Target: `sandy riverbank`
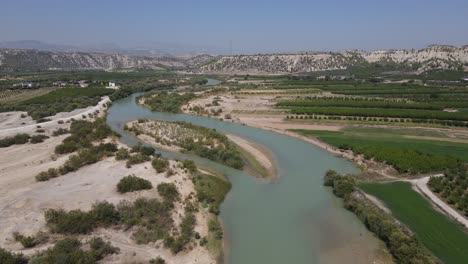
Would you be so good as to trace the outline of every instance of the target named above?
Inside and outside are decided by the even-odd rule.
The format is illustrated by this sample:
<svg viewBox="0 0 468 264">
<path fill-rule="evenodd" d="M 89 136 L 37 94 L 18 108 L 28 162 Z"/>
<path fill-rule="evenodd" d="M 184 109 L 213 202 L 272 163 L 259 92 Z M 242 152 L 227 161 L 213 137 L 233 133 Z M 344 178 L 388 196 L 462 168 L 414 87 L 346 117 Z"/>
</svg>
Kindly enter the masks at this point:
<svg viewBox="0 0 468 264">
<path fill-rule="evenodd" d="M 233 142 L 239 146 L 243 151 L 247 152 L 249 156 L 254 158 L 256 163 L 257 163 L 262 167 L 257 169 L 263 172 L 263 177 L 276 177 L 276 167 L 275 162 L 270 152 L 264 147 L 254 142 L 238 136 L 231 134 L 227 134 L 227 137 Z M 250 165 L 255 166 L 254 163 Z"/>
</svg>

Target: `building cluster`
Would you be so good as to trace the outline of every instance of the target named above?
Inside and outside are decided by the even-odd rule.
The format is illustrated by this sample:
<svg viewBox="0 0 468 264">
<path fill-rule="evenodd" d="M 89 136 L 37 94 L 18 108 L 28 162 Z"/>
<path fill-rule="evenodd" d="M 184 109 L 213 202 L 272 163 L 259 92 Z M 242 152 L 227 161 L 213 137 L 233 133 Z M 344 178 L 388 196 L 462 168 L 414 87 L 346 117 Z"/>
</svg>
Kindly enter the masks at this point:
<svg viewBox="0 0 468 264">
<path fill-rule="evenodd" d="M 89 86 L 89 84 L 87 80 L 72 80 L 68 81 L 56 81 L 51 84 L 55 87 L 58 87 L 75 86 L 78 86 L 82 88 L 85 88 Z"/>
<path fill-rule="evenodd" d="M 323 75 L 315 77 L 317 78 L 315 79 L 319 80 L 350 80 L 354 79 L 354 76 L 352 75 Z"/>
<path fill-rule="evenodd" d="M 20 83 L 14 84 L 13 87 L 15 89 L 35 89 L 40 87 L 40 85 L 39 83 L 29 82 L 22 82 Z"/>
</svg>

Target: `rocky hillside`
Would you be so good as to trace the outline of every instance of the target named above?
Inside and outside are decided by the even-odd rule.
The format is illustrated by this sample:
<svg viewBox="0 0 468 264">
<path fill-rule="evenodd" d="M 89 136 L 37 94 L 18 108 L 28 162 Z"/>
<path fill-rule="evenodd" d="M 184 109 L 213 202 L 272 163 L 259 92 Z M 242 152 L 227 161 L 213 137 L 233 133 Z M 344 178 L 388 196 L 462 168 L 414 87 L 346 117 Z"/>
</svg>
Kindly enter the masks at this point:
<svg viewBox="0 0 468 264">
<path fill-rule="evenodd" d="M 324 52 L 293 54 L 238 55 L 236 56 L 221 56 L 198 68 L 200 72 L 209 73 L 299 73 L 334 70 L 342 70 L 354 66 L 366 66 L 374 64 L 386 65 L 390 65 L 396 68 L 407 69 L 422 72 L 433 69 L 458 69 L 464 65 L 468 65 L 468 46 L 459 47 L 447 46 L 431 46 L 427 48 L 419 50 L 380 50 L 368 52 L 364 51 Z"/>
<path fill-rule="evenodd" d="M 155 57 L 139 56 L 134 56 L 123 54 L 112 54 L 89 52 L 58 52 L 18 49 L 0 49 L 0 72 L 27 71 L 64 70 L 130 68 L 143 67 L 149 68 L 172 67 L 198 73 L 278 74 L 291 73 L 302 73 L 332 70 L 345 70 L 355 66 L 365 67 L 378 65 L 383 67 L 388 66 L 392 69 L 409 70 L 419 72 L 423 72 L 434 69 L 458 69 L 464 65 L 468 67 L 468 46 L 459 47 L 447 46 L 432 46 L 419 50 L 384 50 L 370 51 L 314 52 L 291 54 L 270 54 L 250 55 L 220 56 L 200 55 L 188 58 L 182 58 L 170 56 Z"/>
<path fill-rule="evenodd" d="M 158 68 L 163 66 L 180 67 L 185 65 L 175 59 L 165 58 L 158 58 L 142 57 L 114 54 L 108 54 L 85 52 L 55 52 L 30 50 L 0 49 L 0 72 L 23 71 L 65 70 L 103 69 L 126 68 L 145 67 Z"/>
</svg>

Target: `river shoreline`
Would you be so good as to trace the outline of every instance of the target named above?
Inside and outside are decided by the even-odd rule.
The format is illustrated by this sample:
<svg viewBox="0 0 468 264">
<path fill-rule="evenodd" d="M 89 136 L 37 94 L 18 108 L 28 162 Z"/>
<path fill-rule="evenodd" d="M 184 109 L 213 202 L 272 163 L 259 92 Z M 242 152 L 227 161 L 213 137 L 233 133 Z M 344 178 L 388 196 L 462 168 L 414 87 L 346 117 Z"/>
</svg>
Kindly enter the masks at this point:
<svg viewBox="0 0 468 264">
<path fill-rule="evenodd" d="M 135 137 L 123 130 L 123 126 L 129 121 L 139 119 L 154 119 L 168 121 L 181 121 L 188 122 L 238 136 L 270 151 L 278 169 L 276 173 L 279 178 L 272 183 L 260 180 L 240 171 L 227 168 L 193 156 L 197 164 L 212 166 L 214 170 L 219 170 L 228 177 L 233 187 L 222 204 L 220 217 L 225 234 L 225 239 L 229 239 L 229 243 L 225 240 L 224 247 L 225 263 L 283 263 L 293 255 L 296 263 L 321 263 L 332 256 L 336 260 L 354 259 L 355 263 L 380 262 L 381 242 L 365 229 L 355 216 L 346 211 L 322 186 L 322 175 L 327 169 L 334 168 L 343 173 L 351 173 L 357 169 L 350 162 L 332 155 L 292 137 L 286 137 L 268 130 L 192 115 L 153 112 L 135 102 L 136 94 L 131 97 L 114 102 L 107 119 L 109 125 L 122 135 L 121 142 L 132 145 L 138 143 Z M 163 152 L 163 156 L 190 159 L 185 153 L 172 153 Z M 341 244 L 342 241 L 354 240 L 352 247 Z M 319 214 L 310 214 L 322 207 Z M 329 241 L 323 246 L 321 240 Z M 304 219 L 298 224 L 297 219 Z M 268 254 L 260 253 L 268 250 Z"/>
</svg>

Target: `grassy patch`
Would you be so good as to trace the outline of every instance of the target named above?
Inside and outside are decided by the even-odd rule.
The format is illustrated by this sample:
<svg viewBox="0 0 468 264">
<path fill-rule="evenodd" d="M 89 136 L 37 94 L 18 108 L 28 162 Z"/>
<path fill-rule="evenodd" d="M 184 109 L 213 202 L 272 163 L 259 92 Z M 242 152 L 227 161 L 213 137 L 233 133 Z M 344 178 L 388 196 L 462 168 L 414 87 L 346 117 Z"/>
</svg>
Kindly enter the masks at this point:
<svg viewBox="0 0 468 264">
<path fill-rule="evenodd" d="M 409 227 L 427 248 L 431 250 L 436 256 L 446 263 L 465 263 L 468 259 L 468 251 L 465 249 L 468 244 L 468 235 L 462 228 L 442 214 L 436 211 L 426 199 L 416 192 L 412 190 L 410 183 L 398 182 L 393 183 L 379 184 L 375 183 L 369 184 L 361 184 L 360 188 L 383 201 L 397 219 Z"/>
<path fill-rule="evenodd" d="M 368 132 L 364 129 L 360 129 L 358 134 L 352 131 L 322 131 L 300 130 L 291 130 L 303 135 L 316 137 L 321 140 L 331 145 L 344 149 L 351 149 L 356 153 L 362 153 L 368 158 L 373 158 L 379 161 L 384 161 L 393 166 L 402 173 L 416 173 L 439 172 L 444 170 L 448 167 L 453 167 L 457 165 L 457 159 L 468 161 L 468 144 L 426 140 L 410 139 L 394 134 L 383 134 Z"/>
<path fill-rule="evenodd" d="M 219 214 L 219 209 L 220 205 L 224 199 L 225 195 L 228 193 L 231 188 L 231 183 L 219 177 L 211 175 L 201 173 L 194 176 L 192 180 L 194 182 L 198 200 L 202 202 L 206 202 L 209 206 L 211 212 L 215 214 Z"/>
</svg>

